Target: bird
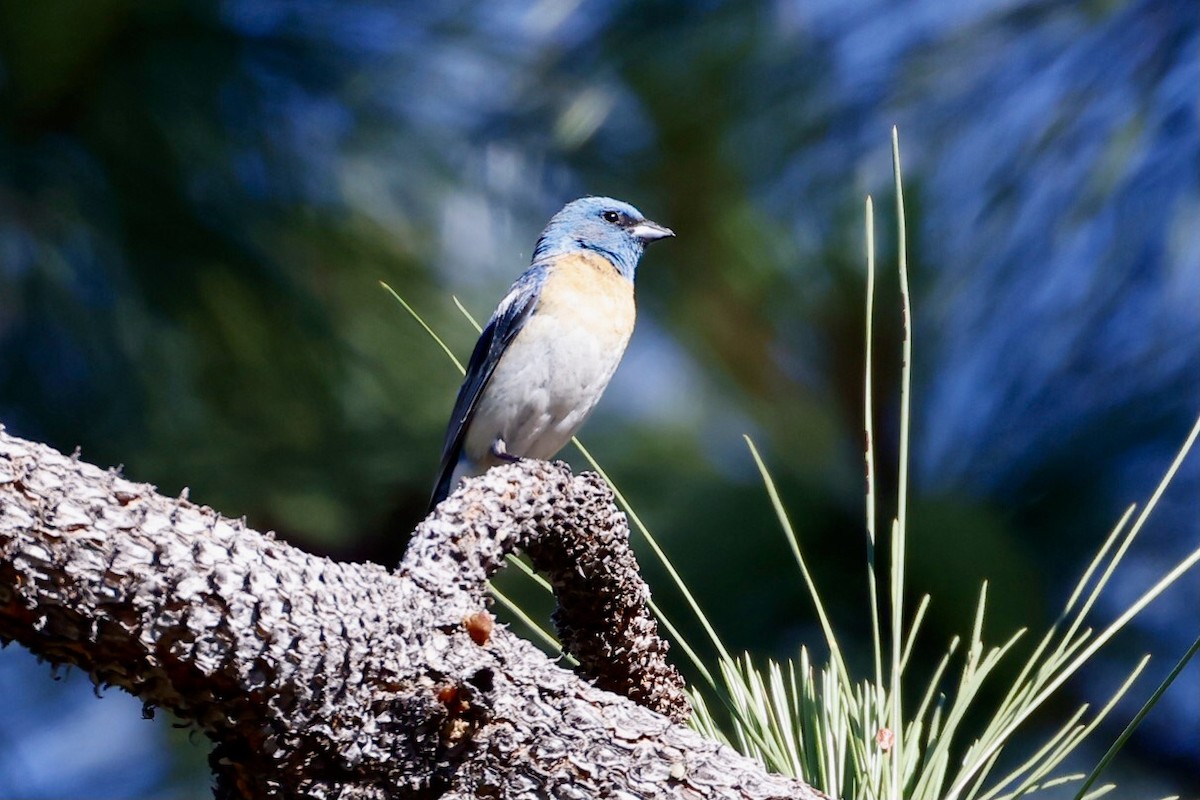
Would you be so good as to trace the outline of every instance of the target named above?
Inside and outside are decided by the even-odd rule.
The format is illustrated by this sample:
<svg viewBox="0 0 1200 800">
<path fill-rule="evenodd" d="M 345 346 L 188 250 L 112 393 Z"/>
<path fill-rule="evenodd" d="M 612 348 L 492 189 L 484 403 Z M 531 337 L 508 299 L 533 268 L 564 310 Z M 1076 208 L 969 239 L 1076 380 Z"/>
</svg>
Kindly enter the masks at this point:
<svg viewBox="0 0 1200 800">
<path fill-rule="evenodd" d="M 534 247 L 529 268 L 516 279 L 493 313 L 475 345 L 448 424 L 438 476 L 429 506 L 430 513 L 465 477 L 480 474 L 493 466 L 526 458 L 549 460 L 568 442 L 596 406 L 623 356 L 635 323 L 634 282 L 636 269 L 647 243 L 675 236 L 672 230 L 650 220 L 630 204 L 607 197 L 587 196 L 568 203 L 550 219 Z"/>
</svg>

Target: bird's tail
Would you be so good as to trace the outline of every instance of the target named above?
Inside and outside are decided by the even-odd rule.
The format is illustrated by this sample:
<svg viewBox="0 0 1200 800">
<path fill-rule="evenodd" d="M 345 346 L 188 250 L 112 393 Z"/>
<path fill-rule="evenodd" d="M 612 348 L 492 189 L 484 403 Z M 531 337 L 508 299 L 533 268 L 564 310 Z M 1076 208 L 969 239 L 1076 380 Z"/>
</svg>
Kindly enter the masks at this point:
<svg viewBox="0 0 1200 800">
<path fill-rule="evenodd" d="M 472 473 L 472 465 L 468 459 L 460 454 L 456 459 L 449 459 L 443 464 L 441 472 L 432 494 L 427 512 L 427 516 L 452 492 L 462 478 Z"/>
</svg>

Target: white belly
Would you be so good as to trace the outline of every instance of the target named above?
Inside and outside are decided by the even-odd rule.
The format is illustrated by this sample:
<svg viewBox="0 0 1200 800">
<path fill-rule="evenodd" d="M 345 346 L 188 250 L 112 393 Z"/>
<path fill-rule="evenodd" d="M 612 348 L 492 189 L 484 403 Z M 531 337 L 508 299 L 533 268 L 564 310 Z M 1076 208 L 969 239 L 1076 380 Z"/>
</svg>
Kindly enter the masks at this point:
<svg viewBox="0 0 1200 800">
<path fill-rule="evenodd" d="M 497 462 L 488 455 L 495 441 L 501 438 L 509 455 L 550 460 L 570 439 L 594 409 L 618 365 L 630 335 L 614 329 L 610 318 L 598 326 L 576 314 L 561 318 L 552 313 L 539 313 L 532 316 L 501 358 L 477 408 L 464 444 L 467 455 L 482 469 Z"/>
</svg>

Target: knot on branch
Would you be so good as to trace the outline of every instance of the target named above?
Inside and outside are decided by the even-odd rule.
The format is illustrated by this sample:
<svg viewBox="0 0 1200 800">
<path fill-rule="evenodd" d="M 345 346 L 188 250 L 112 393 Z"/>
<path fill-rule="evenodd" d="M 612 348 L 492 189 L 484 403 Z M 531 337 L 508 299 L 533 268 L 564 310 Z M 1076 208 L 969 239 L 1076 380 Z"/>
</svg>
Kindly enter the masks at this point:
<svg viewBox="0 0 1200 800">
<path fill-rule="evenodd" d="M 564 463 L 529 460 L 494 468 L 481 477 L 470 480 L 448 498 L 418 528 L 402 562 L 400 572 L 453 608 L 482 608 L 488 579 L 500 569 L 507 554 L 522 549 L 554 588 L 558 606 L 553 616 L 564 650 L 579 659 L 581 671 L 601 688 L 615 692 L 680 722 L 691 714 L 681 675 L 665 658 L 670 645 L 661 638 L 648 606 L 650 596 L 629 543 L 629 528 L 625 515 L 617 507 L 612 492 L 598 475 L 588 472 L 575 477 Z"/>
</svg>

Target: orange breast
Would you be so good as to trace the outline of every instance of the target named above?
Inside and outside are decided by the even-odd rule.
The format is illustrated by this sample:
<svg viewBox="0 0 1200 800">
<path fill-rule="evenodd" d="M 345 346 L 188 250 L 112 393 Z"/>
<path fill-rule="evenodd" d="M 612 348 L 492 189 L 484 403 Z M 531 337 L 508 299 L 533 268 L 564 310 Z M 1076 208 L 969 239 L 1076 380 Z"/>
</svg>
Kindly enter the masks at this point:
<svg viewBox="0 0 1200 800">
<path fill-rule="evenodd" d="M 557 261 L 549 274 L 539 302 L 537 313 L 560 318 L 588 331 L 599 340 L 622 350 L 634 326 L 635 312 L 633 284 L 619 273 L 606 259 L 595 253 L 582 253 L 563 257 Z"/>
</svg>

